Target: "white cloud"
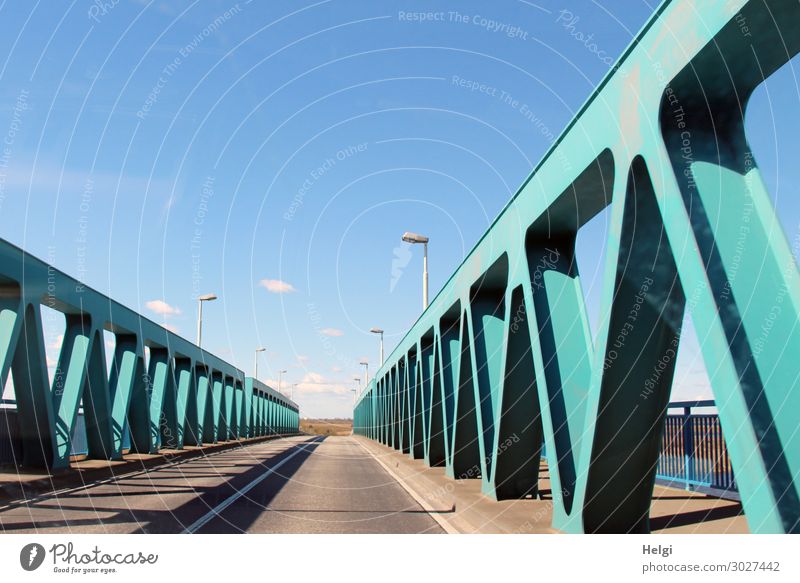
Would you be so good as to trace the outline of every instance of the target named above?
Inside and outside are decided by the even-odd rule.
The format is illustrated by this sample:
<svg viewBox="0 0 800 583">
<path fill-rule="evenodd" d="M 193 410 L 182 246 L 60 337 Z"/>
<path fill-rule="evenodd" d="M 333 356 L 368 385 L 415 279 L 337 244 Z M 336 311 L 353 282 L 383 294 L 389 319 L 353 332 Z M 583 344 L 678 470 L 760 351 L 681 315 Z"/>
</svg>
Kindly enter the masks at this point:
<svg viewBox="0 0 800 583">
<path fill-rule="evenodd" d="M 320 395 L 318 394 L 352 395 L 352 387 L 348 386 L 340 381 L 328 378 L 318 373 L 312 372 L 308 372 L 297 385 L 295 389 L 295 398 L 300 394 L 310 395 L 311 394 Z"/>
<path fill-rule="evenodd" d="M 334 328 L 324 328 L 319 332 L 323 335 L 331 337 L 340 337 L 344 335 L 344 333 L 342 330 Z"/>
<path fill-rule="evenodd" d="M 312 395 L 316 397 L 328 395 L 327 396 L 339 399 L 349 395 L 352 399 L 352 390 L 355 385 L 351 386 L 338 380 L 328 378 L 319 373 L 313 372 L 308 372 L 303 376 L 301 380 L 295 383 L 287 379 L 285 374 L 282 383 L 283 394 L 290 395 L 292 390 L 292 385 L 294 385 L 294 397 L 296 401 L 300 397 Z M 267 379 L 267 384 L 274 389 L 278 390 L 278 379 Z"/>
<path fill-rule="evenodd" d="M 303 381 L 313 383 L 322 383 L 325 379 L 325 377 L 319 373 L 310 372 L 304 376 Z"/>
<path fill-rule="evenodd" d="M 296 292 L 296 288 L 287 282 L 277 279 L 262 279 L 258 284 L 270 292 L 279 294 Z"/>
<path fill-rule="evenodd" d="M 162 300 L 150 300 L 145 303 L 145 306 L 151 311 L 159 315 L 166 317 L 175 316 L 181 314 L 181 312 L 179 308 L 171 306 Z"/>
</svg>

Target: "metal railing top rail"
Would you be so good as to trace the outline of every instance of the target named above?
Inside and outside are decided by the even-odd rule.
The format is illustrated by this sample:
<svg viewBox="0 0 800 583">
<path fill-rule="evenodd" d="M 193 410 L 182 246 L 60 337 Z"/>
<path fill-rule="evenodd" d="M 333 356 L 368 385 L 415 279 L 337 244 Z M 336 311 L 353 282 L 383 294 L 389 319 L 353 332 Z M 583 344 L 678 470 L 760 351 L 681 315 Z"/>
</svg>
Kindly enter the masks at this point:
<svg viewBox="0 0 800 583">
<path fill-rule="evenodd" d="M 668 405 L 668 409 L 681 408 L 686 409 L 699 408 L 703 408 L 716 407 L 715 400 L 711 399 L 707 399 L 705 400 L 698 400 L 676 401 L 670 402 Z"/>
</svg>

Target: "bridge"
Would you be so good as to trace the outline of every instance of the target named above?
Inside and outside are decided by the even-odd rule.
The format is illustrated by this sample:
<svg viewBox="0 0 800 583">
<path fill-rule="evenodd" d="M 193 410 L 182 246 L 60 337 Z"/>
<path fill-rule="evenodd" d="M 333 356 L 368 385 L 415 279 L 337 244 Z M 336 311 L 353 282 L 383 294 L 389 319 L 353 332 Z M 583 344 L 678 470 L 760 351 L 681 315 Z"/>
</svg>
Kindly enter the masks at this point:
<svg viewBox="0 0 800 583">
<path fill-rule="evenodd" d="M 799 364 L 789 356 L 800 349 L 798 318 L 800 287 L 796 263 L 762 181 L 744 132 L 744 112 L 749 96 L 761 82 L 795 55 L 800 47 L 800 8 L 795 1 L 718 2 L 714 3 L 664 2 L 470 253 L 385 362 L 355 407 L 356 431 L 433 466 L 443 466 L 452 479 L 480 479 L 484 495 L 500 501 L 537 493 L 540 454 L 543 443 L 553 492 L 553 527 L 568 532 L 648 532 L 648 519 L 684 311 L 688 311 L 703 343 L 702 354 L 719 411 L 720 423 L 750 529 L 755 532 L 796 532 L 800 527 Z M 600 329 L 595 342 L 591 339 L 575 256 L 575 239 L 581 227 L 609 205 L 611 220 Z M 778 309 L 782 315 L 766 336 L 762 331 Z M 746 229 L 748 250 L 743 254 L 736 242 Z"/>
<path fill-rule="evenodd" d="M 798 376 L 800 282 L 796 264 L 749 147 L 743 125 L 745 104 L 756 87 L 800 50 L 800 4 L 791 0 L 710 2 L 665 1 L 469 254 L 382 365 L 355 403 L 353 436 L 324 438 L 299 433 L 300 411 L 292 400 L 196 345 L 4 241 L 0 243 L 0 381 L 13 377 L 14 400 L 4 408 L 6 454 L 13 466 L 0 519 L 6 531 L 167 532 L 616 532 L 647 533 L 671 522 L 656 519 L 668 503 L 665 487 L 713 487 L 740 500 L 750 532 L 790 533 L 800 531 L 800 394 Z M 588 221 L 610 206 L 611 223 L 599 335 L 590 335 L 575 254 L 575 236 Z M 671 403 L 670 393 L 684 312 L 689 313 L 700 336 L 717 414 L 695 415 L 691 408 L 711 403 Z M 40 305 L 65 314 L 66 330 L 52 383 L 47 374 Z M 724 499 L 690 494 L 686 497 L 704 517 L 717 512 L 733 522 L 741 509 Z M 75 459 L 74 439 L 79 422 L 85 429 L 85 459 Z M 108 360 L 104 330 L 116 339 Z M 737 240 L 746 227 L 747 251 L 742 253 Z"/>
</svg>

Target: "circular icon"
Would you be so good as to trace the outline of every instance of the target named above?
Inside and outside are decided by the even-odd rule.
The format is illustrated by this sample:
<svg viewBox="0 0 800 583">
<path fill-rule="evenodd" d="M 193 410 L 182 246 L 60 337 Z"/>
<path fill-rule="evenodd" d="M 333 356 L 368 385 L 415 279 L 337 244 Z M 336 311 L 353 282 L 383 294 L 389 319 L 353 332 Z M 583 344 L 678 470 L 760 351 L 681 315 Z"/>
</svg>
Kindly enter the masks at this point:
<svg viewBox="0 0 800 583">
<path fill-rule="evenodd" d="M 45 550 L 43 546 L 37 543 L 30 543 L 23 547 L 20 553 L 20 563 L 23 569 L 27 571 L 33 571 L 40 567 L 45 558 Z"/>
</svg>

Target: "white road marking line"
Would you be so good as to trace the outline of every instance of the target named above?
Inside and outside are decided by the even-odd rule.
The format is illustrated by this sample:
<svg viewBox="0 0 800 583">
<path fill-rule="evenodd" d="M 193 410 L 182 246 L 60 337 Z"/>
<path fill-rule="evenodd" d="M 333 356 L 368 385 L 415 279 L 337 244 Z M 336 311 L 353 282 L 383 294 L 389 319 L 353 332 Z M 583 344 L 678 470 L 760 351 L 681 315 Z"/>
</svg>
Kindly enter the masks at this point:
<svg viewBox="0 0 800 583">
<path fill-rule="evenodd" d="M 461 532 L 440 516 L 436 510 L 421 496 L 414 491 L 406 482 L 362 443 L 357 439 L 352 439 L 359 445 L 376 461 L 380 464 L 383 468 L 428 514 L 432 519 L 438 523 L 447 534 L 461 534 Z"/>
<path fill-rule="evenodd" d="M 193 523 L 184 530 L 181 534 L 194 534 L 206 524 L 218 516 L 223 511 L 271 475 L 286 463 L 297 455 L 306 451 L 306 446 L 318 442 L 315 440 L 300 443 L 298 448 L 295 452 L 283 459 L 275 465 L 268 468 L 266 472 L 259 476 L 212 509 L 202 517 Z"/>
</svg>

